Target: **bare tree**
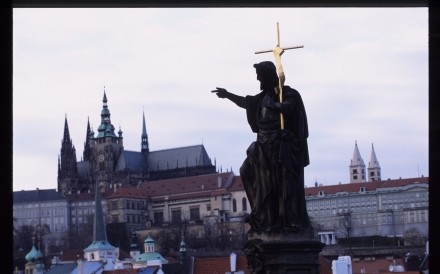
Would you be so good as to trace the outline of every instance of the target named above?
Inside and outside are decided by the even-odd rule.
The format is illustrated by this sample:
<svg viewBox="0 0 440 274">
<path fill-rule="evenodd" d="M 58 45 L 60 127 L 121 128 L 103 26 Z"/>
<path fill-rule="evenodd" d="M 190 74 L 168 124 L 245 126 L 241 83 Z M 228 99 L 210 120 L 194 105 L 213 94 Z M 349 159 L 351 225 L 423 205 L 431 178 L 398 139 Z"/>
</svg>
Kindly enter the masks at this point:
<svg viewBox="0 0 440 274">
<path fill-rule="evenodd" d="M 93 232 L 93 230 L 94 214 L 90 214 L 85 217 L 86 221 L 87 222 L 81 223 L 77 223 L 70 226 L 68 234 L 69 243 L 69 247 L 72 249 L 82 249 L 92 242 Z"/>
<path fill-rule="evenodd" d="M 403 236 L 404 238 L 405 245 L 422 245 L 423 243 L 423 236 L 421 232 L 416 228 L 410 228 L 405 231 Z"/>
<path fill-rule="evenodd" d="M 352 237 L 353 224 L 352 215 L 350 211 L 345 212 L 337 213 L 337 222 L 336 226 L 337 234 L 338 235 L 342 238 L 346 238 L 349 246 L 350 254 L 352 250 L 351 236 Z"/>
<path fill-rule="evenodd" d="M 312 217 L 310 217 L 310 221 L 313 228 L 314 233 L 314 237 L 317 238 L 318 238 L 318 232 L 322 230 L 323 226 L 323 225 L 318 222 Z"/>
</svg>

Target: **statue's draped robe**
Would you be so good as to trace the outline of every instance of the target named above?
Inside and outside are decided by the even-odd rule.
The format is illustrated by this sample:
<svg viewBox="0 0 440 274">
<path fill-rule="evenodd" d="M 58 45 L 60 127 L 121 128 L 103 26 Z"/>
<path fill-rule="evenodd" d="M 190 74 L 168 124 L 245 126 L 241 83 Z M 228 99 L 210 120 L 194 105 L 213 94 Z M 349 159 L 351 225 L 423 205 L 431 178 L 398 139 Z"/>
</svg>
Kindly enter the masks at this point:
<svg viewBox="0 0 440 274">
<path fill-rule="evenodd" d="M 311 230 L 310 221 L 307 213 L 304 189 L 304 167 L 309 164 L 309 158 L 307 142 L 308 130 L 306 112 L 300 94 L 288 86 L 284 86 L 282 111 L 284 115 L 285 128 L 280 130 L 280 114 L 272 108 L 265 107 L 272 101 L 276 100 L 274 92 L 262 92 L 253 96 L 246 96 L 240 105 L 246 109 L 248 122 L 253 132 L 257 133 L 257 140 L 250 145 L 247 151 L 247 157 L 240 169 L 240 173 L 252 210 L 248 220 L 252 231 L 256 232 L 291 229 L 295 231 L 300 230 Z"/>
</svg>

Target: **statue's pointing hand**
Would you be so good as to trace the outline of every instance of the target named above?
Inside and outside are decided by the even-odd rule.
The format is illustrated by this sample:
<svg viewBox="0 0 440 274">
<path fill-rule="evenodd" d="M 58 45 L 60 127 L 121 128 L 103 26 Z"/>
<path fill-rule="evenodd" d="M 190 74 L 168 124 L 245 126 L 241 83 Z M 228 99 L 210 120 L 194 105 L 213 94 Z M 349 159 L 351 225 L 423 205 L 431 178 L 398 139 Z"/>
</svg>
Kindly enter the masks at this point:
<svg viewBox="0 0 440 274">
<path fill-rule="evenodd" d="M 227 98 L 227 96 L 229 93 L 226 89 L 218 87 L 216 87 L 216 90 L 212 90 L 211 92 L 216 94 L 219 98 Z"/>
</svg>

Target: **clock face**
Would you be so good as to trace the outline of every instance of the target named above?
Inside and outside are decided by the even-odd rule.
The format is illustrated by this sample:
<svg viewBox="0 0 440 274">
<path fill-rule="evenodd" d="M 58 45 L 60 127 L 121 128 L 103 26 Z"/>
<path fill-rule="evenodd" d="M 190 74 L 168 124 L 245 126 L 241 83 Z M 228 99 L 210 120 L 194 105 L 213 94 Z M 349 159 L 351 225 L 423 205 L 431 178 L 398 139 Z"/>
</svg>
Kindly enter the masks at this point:
<svg viewBox="0 0 440 274">
<path fill-rule="evenodd" d="M 104 155 L 102 154 L 100 155 L 99 156 L 99 161 L 102 161 L 100 162 L 104 161 Z"/>
</svg>

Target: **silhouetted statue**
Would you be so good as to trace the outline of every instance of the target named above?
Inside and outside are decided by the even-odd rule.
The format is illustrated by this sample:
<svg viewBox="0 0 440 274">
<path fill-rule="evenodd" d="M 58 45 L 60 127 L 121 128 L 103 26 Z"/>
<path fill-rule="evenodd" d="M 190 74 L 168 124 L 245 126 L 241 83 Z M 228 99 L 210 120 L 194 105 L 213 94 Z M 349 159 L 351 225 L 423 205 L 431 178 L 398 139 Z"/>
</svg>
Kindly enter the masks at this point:
<svg viewBox="0 0 440 274">
<path fill-rule="evenodd" d="M 279 80 L 275 65 L 268 60 L 254 65 L 260 85 L 261 92 L 255 95 L 239 96 L 219 87 L 212 91 L 220 98 L 226 98 L 233 102 L 240 107 L 246 109 L 248 122 L 253 132 L 257 133 L 257 139 L 247 148 L 247 156 L 240 169 L 240 175 L 252 209 L 251 213 L 247 221 L 251 227 L 250 233 L 256 232 L 279 233 L 291 233 L 302 232 L 311 233 L 312 229 L 306 207 L 304 188 L 304 167 L 309 164 L 309 158 L 307 142 L 308 134 L 307 118 L 302 99 L 298 91 L 288 86 L 284 86 L 282 90 L 282 102 L 278 97 Z"/>
</svg>

